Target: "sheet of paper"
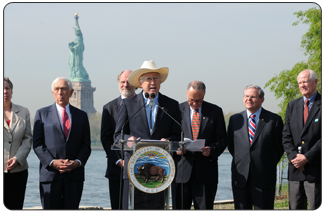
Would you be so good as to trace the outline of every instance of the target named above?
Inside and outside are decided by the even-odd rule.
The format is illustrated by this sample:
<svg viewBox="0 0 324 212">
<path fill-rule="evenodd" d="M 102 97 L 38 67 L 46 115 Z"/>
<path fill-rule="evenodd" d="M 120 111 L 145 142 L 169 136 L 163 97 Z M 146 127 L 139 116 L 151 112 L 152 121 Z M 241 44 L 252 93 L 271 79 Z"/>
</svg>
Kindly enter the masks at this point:
<svg viewBox="0 0 324 212">
<path fill-rule="evenodd" d="M 192 152 L 202 152 L 201 148 L 205 147 L 205 139 L 202 139 L 192 140 L 188 138 L 184 138 L 185 143 L 186 141 L 185 148 L 186 149 Z"/>
</svg>

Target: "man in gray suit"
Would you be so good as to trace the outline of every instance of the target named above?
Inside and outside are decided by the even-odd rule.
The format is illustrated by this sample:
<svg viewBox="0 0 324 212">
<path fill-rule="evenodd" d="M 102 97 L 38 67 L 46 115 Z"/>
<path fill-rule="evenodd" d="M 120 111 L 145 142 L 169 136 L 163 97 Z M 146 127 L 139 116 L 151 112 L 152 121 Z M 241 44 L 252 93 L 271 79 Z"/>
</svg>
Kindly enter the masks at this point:
<svg viewBox="0 0 324 212">
<path fill-rule="evenodd" d="M 228 129 L 228 149 L 233 156 L 232 167 L 232 185 L 235 209 L 273 209 L 274 205 L 276 178 L 276 166 L 283 154 L 282 137 L 283 122 L 280 116 L 264 109 L 261 106 L 264 101 L 264 92 L 258 85 L 248 85 L 244 90 L 243 102 L 247 110 L 241 112 L 230 117 Z"/>
<path fill-rule="evenodd" d="M 309 203 L 309 209 L 314 210 L 320 206 L 321 202 L 321 96 L 316 89 L 318 81 L 315 71 L 310 70 L 304 70 L 298 75 L 297 79 L 300 91 L 303 97 L 297 99 L 290 102 L 287 107 L 285 119 L 285 123 L 282 142 L 288 158 L 290 162 L 288 170 L 289 190 L 289 205 L 290 209 L 307 209 L 307 199 Z"/>
</svg>

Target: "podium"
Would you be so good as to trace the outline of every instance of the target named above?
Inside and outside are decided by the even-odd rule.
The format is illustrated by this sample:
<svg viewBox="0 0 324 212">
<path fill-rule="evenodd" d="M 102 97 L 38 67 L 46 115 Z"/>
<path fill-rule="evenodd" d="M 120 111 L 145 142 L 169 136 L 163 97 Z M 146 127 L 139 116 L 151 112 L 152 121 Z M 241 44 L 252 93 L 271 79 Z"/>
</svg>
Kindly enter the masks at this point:
<svg viewBox="0 0 324 212">
<path fill-rule="evenodd" d="M 125 164 L 123 176 L 128 176 L 129 181 L 128 186 L 128 209 L 169 209 L 170 205 L 171 184 L 175 176 L 176 168 L 173 160 L 172 153 L 182 148 L 183 143 L 176 141 L 146 140 L 140 140 L 116 141 L 112 146 L 112 150 L 121 151 L 125 156 Z"/>
</svg>

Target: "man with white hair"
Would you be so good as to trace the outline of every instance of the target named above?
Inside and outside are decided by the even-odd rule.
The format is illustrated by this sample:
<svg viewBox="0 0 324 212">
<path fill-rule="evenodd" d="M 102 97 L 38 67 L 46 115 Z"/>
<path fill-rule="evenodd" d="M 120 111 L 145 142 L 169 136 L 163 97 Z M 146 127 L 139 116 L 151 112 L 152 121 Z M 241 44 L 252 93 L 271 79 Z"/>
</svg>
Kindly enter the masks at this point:
<svg viewBox="0 0 324 212">
<path fill-rule="evenodd" d="M 84 172 L 84 167 L 91 153 L 90 140 L 90 132 L 89 121 L 86 113 L 80 109 L 76 108 L 69 104 L 69 99 L 73 93 L 72 84 L 70 80 L 66 78 L 59 77 L 54 80 L 52 84 L 52 91 L 55 101 L 53 105 L 39 109 L 36 113 L 34 121 L 33 140 L 33 148 L 40 161 L 40 173 L 39 177 L 40 185 L 40 196 L 43 209 L 78 209 L 82 194 L 83 187 L 83 183 L 85 179 Z"/>
<path fill-rule="evenodd" d="M 105 177 L 109 178 L 109 191 L 110 197 L 111 209 L 121 209 L 121 196 L 120 192 L 122 187 L 120 176 L 121 178 L 121 170 L 124 166 L 124 160 L 121 159 L 121 153 L 118 151 L 111 150 L 111 146 L 114 142 L 114 135 L 118 114 L 119 108 L 122 103 L 122 99 L 128 98 L 134 96 L 136 88 L 128 82 L 128 77 L 133 72 L 129 70 L 125 70 L 119 74 L 117 78 L 119 88 L 121 95 L 103 106 L 102 120 L 101 125 L 101 140 L 102 144 L 107 156 L 107 168 Z"/>
<path fill-rule="evenodd" d="M 289 185 L 289 208 L 294 210 L 299 209 L 307 209 L 307 199 L 308 201 L 310 210 L 315 210 L 320 206 L 321 202 L 321 119 L 321 96 L 317 91 L 318 78 L 315 72 L 311 70 L 305 70 L 300 72 L 297 78 L 300 91 L 303 97 L 299 98 L 288 103 L 286 111 L 285 122 L 282 142 L 289 161 L 288 175 Z"/>
</svg>

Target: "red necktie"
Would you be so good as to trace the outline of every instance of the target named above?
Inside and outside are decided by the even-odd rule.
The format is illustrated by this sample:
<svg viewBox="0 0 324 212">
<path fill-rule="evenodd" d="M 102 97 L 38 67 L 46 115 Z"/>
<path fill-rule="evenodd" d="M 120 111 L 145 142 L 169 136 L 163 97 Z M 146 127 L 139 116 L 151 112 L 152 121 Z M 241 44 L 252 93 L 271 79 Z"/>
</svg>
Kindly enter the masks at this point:
<svg viewBox="0 0 324 212">
<path fill-rule="evenodd" d="M 198 110 L 196 110 L 193 115 L 192 120 L 192 128 L 193 140 L 197 140 L 198 135 L 199 131 L 200 121 L 200 115 Z"/>
<path fill-rule="evenodd" d="M 305 124 L 308 116 L 309 110 L 308 105 L 309 99 L 307 99 L 305 100 L 304 115 L 304 126 Z"/>
<path fill-rule="evenodd" d="M 68 137 L 70 128 L 71 126 L 69 118 L 66 112 L 65 107 L 63 107 L 62 119 L 63 123 L 64 135 L 65 133 L 66 138 Z"/>
</svg>

